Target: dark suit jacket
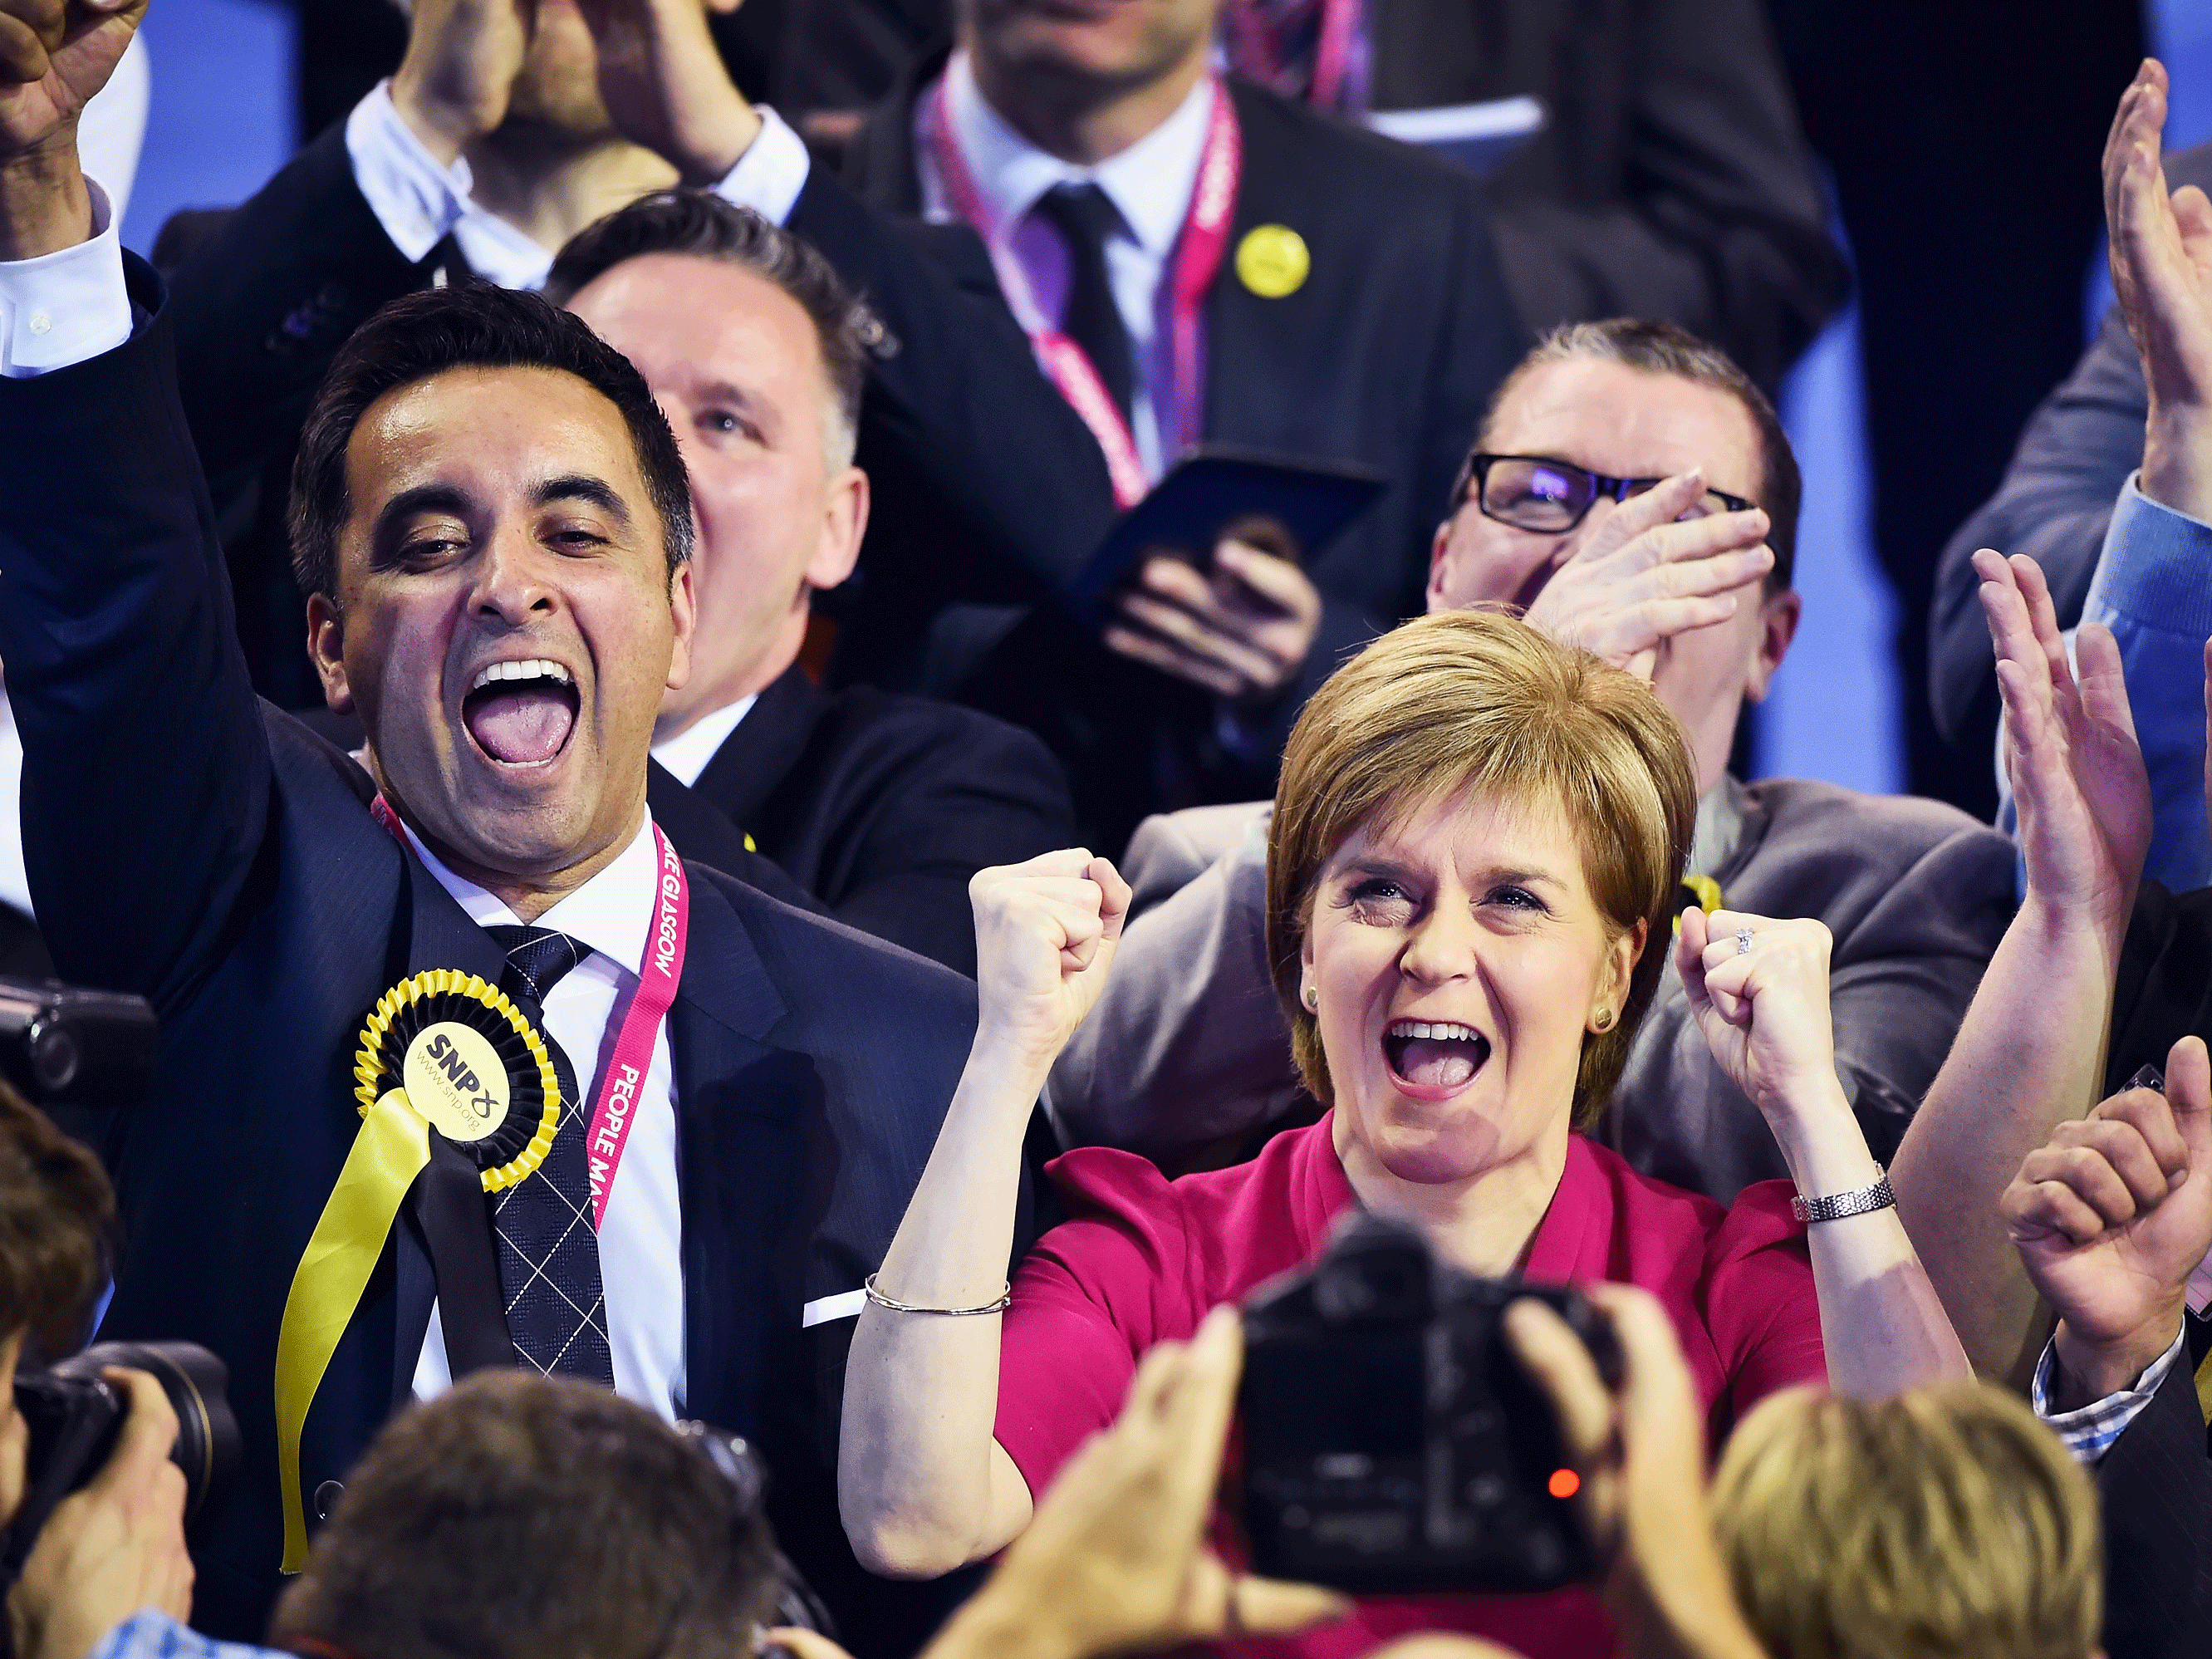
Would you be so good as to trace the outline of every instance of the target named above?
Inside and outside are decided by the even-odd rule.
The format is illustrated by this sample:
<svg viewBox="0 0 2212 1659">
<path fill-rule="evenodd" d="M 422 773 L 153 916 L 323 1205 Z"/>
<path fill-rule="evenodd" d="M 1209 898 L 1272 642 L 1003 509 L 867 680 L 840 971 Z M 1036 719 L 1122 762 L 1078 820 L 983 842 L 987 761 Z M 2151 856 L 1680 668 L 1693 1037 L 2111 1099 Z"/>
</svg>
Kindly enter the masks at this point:
<svg viewBox="0 0 2212 1659">
<path fill-rule="evenodd" d="M 1981 547 L 2034 556 L 2050 585 L 2062 628 L 2078 623 L 2116 500 L 2128 475 L 2141 465 L 2148 406 L 2139 356 L 2116 306 L 2070 375 L 2050 394 L 2024 428 L 1998 490 L 1949 538 L 1937 571 L 1930 629 L 1929 691 L 1934 718 L 1954 742 L 1965 737 L 1977 699 L 1994 690 L 1994 658 L 1970 560 Z M 2212 143 L 2168 155 L 2164 167 L 2169 188 L 2192 184 L 2212 190 Z"/>
<path fill-rule="evenodd" d="M 957 706 L 860 687 L 825 693 L 794 666 L 765 690 L 688 790 L 657 765 L 649 779 L 648 804 L 680 848 L 698 816 L 720 816 L 843 922 L 972 975 L 975 967 L 975 928 L 967 883 L 983 866 L 1022 861 L 1074 841 L 1066 784 L 1056 763 L 1030 733 Z"/>
<path fill-rule="evenodd" d="M 1272 787 L 1274 761 L 1291 716 L 1348 651 L 1422 608 L 1430 541 L 1487 398 L 1520 356 L 1526 341 L 1498 266 L 1487 211 L 1473 181 L 1449 164 L 1334 120 L 1248 83 L 1230 82 L 1243 140 L 1243 169 L 1229 240 L 1232 250 L 1254 227 L 1278 223 L 1296 229 L 1310 250 L 1311 274 L 1294 294 L 1270 300 L 1245 288 L 1227 258 L 1206 299 L 1203 440 L 1289 455 L 1366 464 L 1389 480 L 1378 502 L 1306 563 L 1326 607 L 1308 667 L 1255 744 L 1251 766 L 1203 745 L 1214 724 L 1211 700 L 1182 695 L 1157 675 L 1121 673 L 1103 650 L 1068 633 L 995 666 L 996 688 L 975 693 L 987 708 L 1038 728 L 1068 765 L 1085 831 L 1115 844 L 1145 812 L 1206 799 L 1238 799 Z M 848 156 L 848 173 L 863 200 L 896 213 L 918 213 L 921 205 L 914 140 L 915 99 L 942 68 L 943 51 L 917 62 L 877 112 Z M 1102 750 L 1141 725 L 1133 712 L 1152 706 L 1190 739 L 1188 796 L 1163 798 L 1151 750 L 1102 758 Z M 939 246 L 969 269 L 988 266 L 980 238 L 956 225 L 943 228 Z"/>
<path fill-rule="evenodd" d="M 866 299 L 886 329 L 870 361 L 856 459 L 870 473 L 874 502 L 858 580 L 823 600 L 851 636 L 841 655 L 879 684 L 900 681 L 922 616 L 951 599 L 1024 604 L 1057 587 L 1102 540 L 1115 514 L 1103 460 L 1086 428 L 1036 373 L 1025 341 L 998 301 L 986 265 L 964 283 L 923 250 L 929 234 L 886 224 L 817 168 L 788 219 Z M 391 243 L 354 181 L 341 124 L 323 134 L 234 215 L 199 230 L 173 279 L 173 316 L 180 393 L 208 477 L 236 588 L 239 629 L 257 689 L 287 707 L 315 707 L 322 697 L 303 653 L 303 604 L 291 580 L 284 519 L 292 459 L 310 399 L 338 345 L 381 304 L 466 268 L 450 243 L 410 264 Z"/>
<path fill-rule="evenodd" d="M 104 1136 L 127 1234 L 106 1334 L 198 1340 L 226 1359 L 246 1453 L 239 1486 L 198 1550 L 198 1616 L 226 1635 L 254 1636 L 276 1589 L 280 1529 L 271 1379 L 280 1315 L 294 1270 L 359 1127 L 349 1076 L 362 1016 L 386 987 L 430 967 L 499 975 L 500 951 L 367 811 L 371 782 L 354 762 L 254 696 L 230 626 L 222 565 L 171 370 L 165 317 L 113 352 L 44 378 L 0 381 L 0 484 L 28 510 L 0 521 L 0 641 L 26 753 L 22 805 L 27 861 L 56 963 L 71 980 L 148 995 L 162 1019 L 160 1078 L 152 1097 Z M 804 1303 L 856 1288 L 885 1249 L 929 1151 L 972 1032 L 975 991 L 957 975 L 693 864 L 690 950 L 668 1029 L 678 1085 L 689 1412 L 759 1439 L 777 1473 L 775 1516 L 787 1544 L 866 1648 L 903 1651 L 919 1632 L 888 1632 L 903 1593 L 861 1577 L 841 1541 L 830 1479 L 847 1321 L 800 1328 Z M 401 1225 L 337 1350 L 305 1426 L 302 1489 L 343 1475 L 407 1390 L 434 1287 L 422 1249 Z M 137 297 L 159 303 L 150 273 L 133 264 Z"/>
<path fill-rule="evenodd" d="M 1847 270 L 1827 231 L 1828 208 L 1800 126 L 1772 30 L 1758 0 L 1589 0 L 1570 7 L 1550 0 L 1374 0 L 1371 100 L 1376 109 L 1412 109 L 1533 94 L 1547 106 L 1547 125 L 1489 178 L 1500 258 L 1524 317 L 1533 328 L 1622 314 L 1674 321 L 1719 344 L 1769 392 L 1847 294 Z"/>
<path fill-rule="evenodd" d="M 2201 1346 L 2192 1342 L 2148 1405 L 2106 1454 L 2096 1472 L 2106 1530 L 2106 1599 L 2104 1644 L 2108 1659 L 2195 1659 L 2212 1650 L 2212 1457 L 2209 1457 L 2205 1420 L 2195 1389 L 2193 1370 L 2201 1359 Z M 2192 1336 L 2202 1338 L 2202 1322 L 2191 1319 Z"/>
<path fill-rule="evenodd" d="M 2157 881 L 2146 879 L 2141 885 L 2124 939 L 2116 979 L 2104 1093 L 2112 1095 L 2147 1063 L 2165 1070 L 2172 1044 L 2191 1033 L 2212 1041 L 2212 887 L 2175 895 Z"/>
</svg>

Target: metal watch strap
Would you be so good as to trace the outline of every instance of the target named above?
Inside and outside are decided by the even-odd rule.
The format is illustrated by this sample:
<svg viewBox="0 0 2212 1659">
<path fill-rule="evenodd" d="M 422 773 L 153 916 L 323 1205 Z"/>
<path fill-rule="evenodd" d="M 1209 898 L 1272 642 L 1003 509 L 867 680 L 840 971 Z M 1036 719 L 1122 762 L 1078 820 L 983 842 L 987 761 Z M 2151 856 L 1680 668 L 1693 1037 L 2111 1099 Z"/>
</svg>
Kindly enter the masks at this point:
<svg viewBox="0 0 2212 1659">
<path fill-rule="evenodd" d="M 1809 1199 L 1799 1194 L 1791 1197 L 1792 1215 L 1801 1223 L 1816 1224 L 1878 1211 L 1895 1205 L 1895 1196 L 1885 1169 L 1877 1164 L 1878 1180 L 1872 1185 L 1829 1196 Z"/>
</svg>

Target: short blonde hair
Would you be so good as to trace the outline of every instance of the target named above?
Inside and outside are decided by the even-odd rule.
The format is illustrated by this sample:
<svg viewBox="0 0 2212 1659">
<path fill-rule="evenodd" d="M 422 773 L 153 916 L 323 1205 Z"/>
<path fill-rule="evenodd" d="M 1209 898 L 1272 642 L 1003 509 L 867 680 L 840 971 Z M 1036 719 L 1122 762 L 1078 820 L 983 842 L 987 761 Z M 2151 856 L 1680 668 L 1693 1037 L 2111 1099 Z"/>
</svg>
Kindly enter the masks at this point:
<svg viewBox="0 0 2212 1659">
<path fill-rule="evenodd" d="M 1387 633 L 1334 674 L 1307 704 L 1286 745 L 1269 839 L 1267 937 L 1273 980 L 1291 1026 L 1294 1055 L 1308 1089 L 1326 1105 L 1334 1097 L 1316 1019 L 1297 1000 L 1302 949 L 1322 869 L 1346 839 L 1368 823 L 1401 823 L 1432 801 L 1468 788 L 1499 801 L 1559 806 L 1577 837 L 1585 879 L 1613 939 L 1644 923 L 1647 933 L 1619 1023 L 1604 1034 L 1584 1038 L 1573 1099 L 1574 1124 L 1587 1128 L 1608 1099 L 1660 976 L 1696 817 L 1695 778 L 1680 724 L 1645 684 L 1505 614 L 1479 609 L 1429 615 Z"/>
<path fill-rule="evenodd" d="M 2098 1501 L 2090 1480 L 2054 1435 L 2021 1400 L 1984 1383 L 1920 1389 L 1882 1401 L 1863 1401 L 1801 1388 L 1768 1398 L 1738 1425 L 1723 1455 L 1711 1497 L 1716 1524 L 1739 1603 L 1771 1659 L 2086 1659 L 2100 1644 L 2103 1565 Z"/>
</svg>

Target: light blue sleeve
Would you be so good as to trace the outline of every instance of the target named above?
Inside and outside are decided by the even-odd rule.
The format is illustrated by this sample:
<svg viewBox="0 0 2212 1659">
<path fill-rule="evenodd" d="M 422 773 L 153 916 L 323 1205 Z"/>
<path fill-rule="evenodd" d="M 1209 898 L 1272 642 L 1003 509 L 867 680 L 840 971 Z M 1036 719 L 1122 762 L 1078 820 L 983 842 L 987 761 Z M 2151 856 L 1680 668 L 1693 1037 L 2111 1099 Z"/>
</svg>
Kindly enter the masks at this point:
<svg viewBox="0 0 2212 1659">
<path fill-rule="evenodd" d="M 185 1627 L 158 1611 L 148 1607 L 109 1632 L 93 1649 L 87 1659 L 291 1659 L 291 1656 L 276 1650 L 216 1640 Z"/>
<path fill-rule="evenodd" d="M 2204 645 L 2212 634 L 2212 526 L 2142 496 L 2132 473 L 2123 488 L 2082 615 L 2111 629 L 2120 650 L 2130 702 L 2150 781 L 2154 829 L 2145 873 L 2179 894 L 2212 884 L 2212 835 L 2208 835 L 2204 783 L 2205 744 Z"/>
<path fill-rule="evenodd" d="M 2143 496 L 2132 473 L 2122 489 L 2084 607 L 2083 620 L 2107 626 L 2118 646 L 2136 727 L 2148 774 L 2154 811 L 2153 837 L 2144 873 L 2179 893 L 2212 884 L 2212 834 L 2208 834 L 2205 793 L 2204 645 L 2212 634 L 2212 526 Z M 2016 835 L 2016 816 L 1999 750 L 2000 828 Z"/>
</svg>

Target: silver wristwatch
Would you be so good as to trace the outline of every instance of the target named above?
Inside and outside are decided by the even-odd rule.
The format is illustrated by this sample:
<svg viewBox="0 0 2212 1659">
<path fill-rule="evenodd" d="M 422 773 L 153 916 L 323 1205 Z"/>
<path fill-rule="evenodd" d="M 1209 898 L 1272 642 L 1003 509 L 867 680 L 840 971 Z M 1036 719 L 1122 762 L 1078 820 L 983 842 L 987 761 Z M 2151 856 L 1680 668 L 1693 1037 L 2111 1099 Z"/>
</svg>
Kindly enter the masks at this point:
<svg viewBox="0 0 2212 1659">
<path fill-rule="evenodd" d="M 1801 1194 L 1792 1195 L 1791 1208 L 1794 1218 L 1802 1223 L 1817 1224 L 1878 1211 L 1895 1205 L 1895 1195 L 1883 1166 L 1876 1164 L 1878 1180 L 1872 1185 L 1829 1196 L 1809 1199 Z"/>
</svg>

